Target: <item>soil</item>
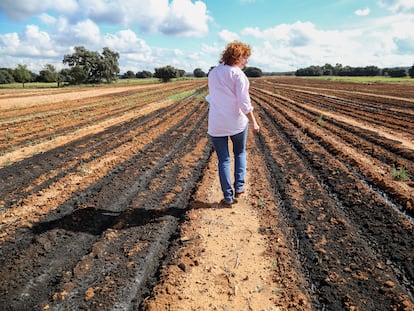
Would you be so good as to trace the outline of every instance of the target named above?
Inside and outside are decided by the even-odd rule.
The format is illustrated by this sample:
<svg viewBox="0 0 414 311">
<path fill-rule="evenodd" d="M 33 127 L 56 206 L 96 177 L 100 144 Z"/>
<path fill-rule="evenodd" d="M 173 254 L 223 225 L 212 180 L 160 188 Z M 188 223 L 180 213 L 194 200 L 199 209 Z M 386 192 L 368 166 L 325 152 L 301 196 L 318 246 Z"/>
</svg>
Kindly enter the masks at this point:
<svg viewBox="0 0 414 311">
<path fill-rule="evenodd" d="M 414 89 L 411 84 L 361 84 L 279 77 L 251 80 L 251 96 L 261 130 L 259 134 L 249 133 L 247 186 L 245 192 L 230 209 L 220 205 L 221 193 L 217 173 L 217 159 L 206 134 L 208 106 L 204 100 L 207 90 L 206 79 L 161 84 L 34 90 L 2 90 L 0 96 L 0 300 L 0 310 L 341 310 L 414 310 L 414 147 Z M 194 94 L 179 101 L 173 94 Z"/>
</svg>

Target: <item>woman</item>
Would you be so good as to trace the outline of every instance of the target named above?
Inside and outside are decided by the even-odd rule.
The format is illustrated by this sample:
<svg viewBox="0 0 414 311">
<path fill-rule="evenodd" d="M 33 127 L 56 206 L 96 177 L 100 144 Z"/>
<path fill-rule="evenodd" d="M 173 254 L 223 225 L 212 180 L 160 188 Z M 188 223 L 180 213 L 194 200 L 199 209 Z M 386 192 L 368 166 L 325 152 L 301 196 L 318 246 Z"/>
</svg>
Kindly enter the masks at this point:
<svg viewBox="0 0 414 311">
<path fill-rule="evenodd" d="M 237 197 L 244 192 L 246 169 L 246 145 L 249 122 L 252 126 L 254 131 L 258 132 L 260 128 L 254 116 L 249 93 L 249 81 L 242 70 L 246 65 L 251 54 L 250 46 L 241 42 L 233 41 L 227 45 L 221 56 L 220 63 L 209 72 L 208 79 L 209 94 L 207 98 L 209 102 L 208 132 L 216 152 L 218 159 L 218 166 L 220 183 L 224 198 L 222 203 L 228 206 L 236 202 L 234 197 Z M 228 138 L 232 140 L 234 159 L 234 191 L 232 187 L 230 167 L 231 163 L 228 144 Z"/>
</svg>

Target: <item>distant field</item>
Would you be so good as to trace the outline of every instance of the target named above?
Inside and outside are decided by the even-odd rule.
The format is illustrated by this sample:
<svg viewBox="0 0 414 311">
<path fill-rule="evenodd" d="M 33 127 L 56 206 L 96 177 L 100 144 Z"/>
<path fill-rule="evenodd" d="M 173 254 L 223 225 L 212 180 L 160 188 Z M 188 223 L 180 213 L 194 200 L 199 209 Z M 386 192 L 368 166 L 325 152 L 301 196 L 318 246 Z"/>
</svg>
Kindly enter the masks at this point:
<svg viewBox="0 0 414 311">
<path fill-rule="evenodd" d="M 29 82 L 24 84 L 24 88 L 57 88 L 57 83 L 55 82 L 47 82 L 49 83 L 44 82 L 40 83 L 41 82 Z M 20 88 L 23 88 L 23 84 L 21 83 L 9 83 L 7 84 L 0 84 L 0 89 Z"/>
<path fill-rule="evenodd" d="M 302 78 L 318 80 L 339 81 L 348 82 L 365 83 L 369 83 L 382 82 L 387 83 L 391 82 L 396 83 L 414 83 L 414 79 L 409 77 L 403 78 L 393 78 L 380 76 L 370 77 L 351 77 L 329 76 L 320 76 L 318 77 L 302 77 Z M 117 80 L 115 84 L 118 85 L 145 84 L 148 83 L 155 83 L 159 81 L 157 78 L 153 78 L 149 79 L 123 79 Z M 40 82 L 28 82 L 30 83 L 25 83 L 24 88 L 57 88 L 57 83 L 55 82 L 48 83 Z M 13 83 L 11 84 L 0 84 L 0 89 L 7 89 L 14 88 L 18 89 L 23 88 L 23 83 Z M 93 84 L 86 86 L 107 86 L 107 84 L 101 84 L 99 85 Z M 186 80 L 192 78 L 181 78 L 177 79 L 173 79 L 173 81 L 178 80 Z"/>
<path fill-rule="evenodd" d="M 26 89 L 33 88 L 57 88 L 57 83 L 55 82 L 29 82 L 24 84 L 24 88 Z M 117 85 L 140 84 L 157 82 L 159 80 L 157 79 L 121 79 L 123 80 L 118 80 L 115 84 Z M 21 83 L 12 83 L 10 84 L 0 84 L 0 89 L 7 89 L 14 88 L 19 89 L 23 88 L 23 84 Z M 84 86 L 103 86 L 112 85 L 110 84 L 90 84 L 86 85 L 81 85 Z M 65 85 L 65 87 L 69 87 L 69 85 Z M 79 85 L 77 86 L 72 86 L 75 87 L 79 87 Z"/>
<path fill-rule="evenodd" d="M 414 83 L 414 78 L 407 77 L 405 78 L 394 78 L 381 76 L 367 77 L 369 76 L 357 77 L 356 77 L 334 76 L 321 76 L 317 77 L 303 77 L 306 78 L 318 80 L 339 81 L 346 82 L 367 83 L 381 82 L 388 83 L 402 83 L 400 82 L 409 83 Z"/>
<path fill-rule="evenodd" d="M 147 79 L 120 79 L 115 82 L 116 85 L 128 85 L 141 84 L 154 83 L 159 82 L 159 78 L 149 78 Z M 24 84 L 24 88 L 57 88 L 57 82 L 29 82 Z M 14 89 L 14 88 L 18 89 L 23 88 L 23 83 L 12 83 L 10 84 L 0 84 L 0 89 Z M 104 84 L 94 84 L 80 85 L 83 86 L 107 86 L 113 84 L 108 84 L 102 83 Z M 185 77 L 183 78 L 171 79 L 173 81 L 189 80 L 193 78 L 190 78 Z M 79 86 L 72 86 L 74 87 L 80 87 Z M 66 84 L 65 87 L 69 87 Z"/>
</svg>

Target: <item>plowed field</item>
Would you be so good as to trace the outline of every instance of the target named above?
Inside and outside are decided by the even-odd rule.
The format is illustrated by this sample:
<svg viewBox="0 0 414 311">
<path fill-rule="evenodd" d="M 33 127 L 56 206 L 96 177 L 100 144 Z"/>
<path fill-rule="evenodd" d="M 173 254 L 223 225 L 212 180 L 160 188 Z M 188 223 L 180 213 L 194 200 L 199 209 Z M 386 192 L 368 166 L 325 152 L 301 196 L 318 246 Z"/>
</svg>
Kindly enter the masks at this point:
<svg viewBox="0 0 414 311">
<path fill-rule="evenodd" d="M 217 203 L 221 198 L 218 184 L 215 155 L 206 134 L 208 106 L 204 100 L 207 90 L 206 80 L 182 81 L 174 83 L 86 88 L 38 90 L 0 90 L 0 310 L 408 310 L 414 309 L 414 84 L 359 84 L 289 78 L 261 78 L 251 80 L 251 97 L 261 130 L 259 134 L 248 133 L 248 184 L 245 195 L 233 208 L 223 211 Z M 238 252 L 233 265 L 220 274 L 213 275 L 222 260 L 211 254 L 207 268 L 204 254 L 210 238 L 216 246 L 224 242 L 224 235 L 232 237 L 231 247 L 219 256 L 230 258 L 232 250 L 253 240 L 264 247 L 262 258 L 271 262 L 266 273 L 271 288 L 268 292 L 253 276 L 264 270 L 248 271 L 242 253 Z M 214 276 L 213 286 L 183 294 L 185 288 L 179 288 L 199 266 L 205 275 L 192 288 Z M 250 226 L 247 238 L 228 231 L 215 236 L 218 225 L 227 230 L 238 227 L 249 215 L 258 219 L 258 227 Z M 247 266 L 259 268 L 259 262 L 248 262 Z M 215 220 L 204 221 L 208 211 Z M 175 94 L 185 94 L 185 98 L 177 100 Z M 225 284 L 231 291 L 221 290 Z"/>
</svg>

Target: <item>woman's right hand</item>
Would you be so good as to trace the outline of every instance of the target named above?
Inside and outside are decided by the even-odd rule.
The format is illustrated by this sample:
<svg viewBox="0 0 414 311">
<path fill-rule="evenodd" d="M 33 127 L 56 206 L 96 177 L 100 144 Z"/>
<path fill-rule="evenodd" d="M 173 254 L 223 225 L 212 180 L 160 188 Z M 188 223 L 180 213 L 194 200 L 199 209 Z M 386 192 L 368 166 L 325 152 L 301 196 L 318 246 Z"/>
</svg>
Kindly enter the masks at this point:
<svg viewBox="0 0 414 311">
<path fill-rule="evenodd" d="M 253 128 L 254 132 L 258 132 L 256 133 L 260 132 L 260 127 L 256 121 L 254 119 L 253 124 Z"/>
</svg>

